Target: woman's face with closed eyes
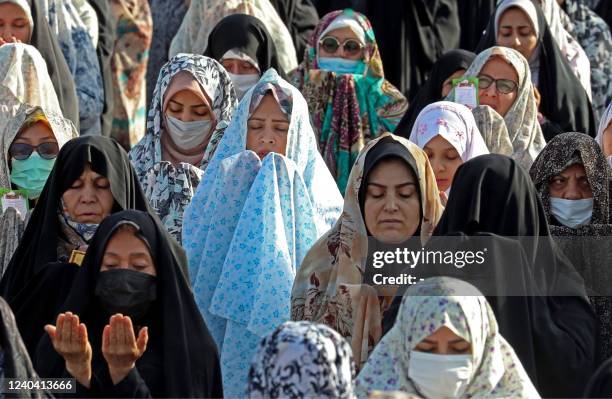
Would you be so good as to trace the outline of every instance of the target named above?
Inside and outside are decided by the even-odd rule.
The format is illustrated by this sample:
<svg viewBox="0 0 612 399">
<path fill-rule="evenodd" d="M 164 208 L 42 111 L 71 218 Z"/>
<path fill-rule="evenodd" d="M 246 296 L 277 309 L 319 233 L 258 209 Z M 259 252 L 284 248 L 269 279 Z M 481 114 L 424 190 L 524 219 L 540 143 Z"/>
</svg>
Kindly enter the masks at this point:
<svg viewBox="0 0 612 399">
<path fill-rule="evenodd" d="M 191 122 L 212 119 L 211 111 L 206 103 L 198 96 L 190 90 L 181 90 L 173 95 L 169 101 L 166 110 L 166 114 L 184 122 Z"/>
<path fill-rule="evenodd" d="M 511 7 L 503 13 L 499 19 L 498 23 L 497 44 L 504 47 L 508 47 L 518 51 L 528 60 L 536 49 L 538 40 L 534 27 L 529 17 L 524 11 L 517 7 Z"/>
<path fill-rule="evenodd" d="M 416 351 L 442 355 L 455 355 L 472 354 L 472 344 L 456 334 L 446 326 L 442 326 L 432 334 L 425 338 L 415 346 L 414 350 Z"/>
<path fill-rule="evenodd" d="M 250 117 L 247 123 L 248 132 L 247 137 L 246 149 L 254 151 L 262 161 L 269 152 L 274 152 L 285 156 L 286 150 L 289 126 L 289 121 L 286 115 L 282 111 L 277 101 L 271 94 L 266 94 Z"/>
<path fill-rule="evenodd" d="M 417 186 L 418 182 L 413 173 L 405 161 L 395 158 L 382 161 L 374 167 L 367 178 L 367 186 L 364 204 L 365 223 L 370 234 L 383 243 L 400 243 L 412 237 L 419 227 L 421 216 L 421 210 L 419 194 Z"/>
</svg>

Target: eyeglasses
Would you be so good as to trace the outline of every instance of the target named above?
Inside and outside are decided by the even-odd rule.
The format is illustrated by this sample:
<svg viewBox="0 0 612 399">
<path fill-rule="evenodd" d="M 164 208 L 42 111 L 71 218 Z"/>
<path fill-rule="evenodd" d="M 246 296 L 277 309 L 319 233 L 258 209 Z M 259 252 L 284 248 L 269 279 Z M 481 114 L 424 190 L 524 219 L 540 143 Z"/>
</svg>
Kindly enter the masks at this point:
<svg viewBox="0 0 612 399">
<path fill-rule="evenodd" d="M 35 151 L 39 154 L 41 158 L 46 159 L 52 159 L 56 158 L 59 152 L 59 145 L 55 142 L 46 142 L 42 143 L 35 147 L 28 144 L 22 143 L 13 143 L 9 148 L 9 155 L 13 158 L 20 160 L 24 160 L 30 157 L 33 151 Z"/>
<path fill-rule="evenodd" d="M 341 45 L 342 45 L 345 54 L 351 56 L 357 55 L 365 46 L 356 39 L 347 39 L 341 44 L 338 39 L 332 36 L 327 36 L 319 41 L 319 46 L 328 53 L 332 54 L 337 52 Z"/>
<path fill-rule="evenodd" d="M 486 75 L 479 75 L 478 78 L 479 79 L 478 84 L 479 89 L 486 89 L 490 87 L 494 82 L 497 92 L 503 94 L 509 94 L 518 90 L 518 84 L 512 80 L 506 79 L 494 79 L 493 77 Z"/>
</svg>

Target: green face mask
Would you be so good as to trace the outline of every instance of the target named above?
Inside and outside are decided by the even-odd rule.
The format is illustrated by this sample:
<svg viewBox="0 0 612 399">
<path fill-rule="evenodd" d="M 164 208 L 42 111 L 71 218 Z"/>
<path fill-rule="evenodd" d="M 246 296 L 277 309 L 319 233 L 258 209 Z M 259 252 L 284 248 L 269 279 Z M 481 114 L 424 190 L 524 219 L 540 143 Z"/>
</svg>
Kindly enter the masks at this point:
<svg viewBox="0 0 612 399">
<path fill-rule="evenodd" d="M 29 199 L 34 199 L 38 198 L 54 165 L 55 159 L 45 159 L 39 156 L 38 152 L 34 151 L 31 156 L 24 160 L 18 160 L 12 157 L 11 164 L 11 182 L 16 185 L 20 190 L 27 190 Z"/>
</svg>

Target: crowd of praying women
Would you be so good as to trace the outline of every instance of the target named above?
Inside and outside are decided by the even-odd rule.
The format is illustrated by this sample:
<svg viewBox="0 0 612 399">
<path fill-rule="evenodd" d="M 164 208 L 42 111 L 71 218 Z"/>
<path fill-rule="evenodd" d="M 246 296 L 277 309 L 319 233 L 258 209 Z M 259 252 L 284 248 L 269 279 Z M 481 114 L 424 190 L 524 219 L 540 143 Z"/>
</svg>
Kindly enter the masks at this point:
<svg viewBox="0 0 612 399">
<path fill-rule="evenodd" d="M 0 0 L 0 377 L 20 379 L 72 378 L 72 393 L 31 390 L 25 396 L 228 398 L 463 398 L 612 397 L 612 4 L 601 0 Z M 487 258 L 481 268 L 419 263 L 420 278 L 401 284 L 373 282 L 374 254 L 380 248 L 461 252 L 477 247 L 486 241 Z"/>
</svg>

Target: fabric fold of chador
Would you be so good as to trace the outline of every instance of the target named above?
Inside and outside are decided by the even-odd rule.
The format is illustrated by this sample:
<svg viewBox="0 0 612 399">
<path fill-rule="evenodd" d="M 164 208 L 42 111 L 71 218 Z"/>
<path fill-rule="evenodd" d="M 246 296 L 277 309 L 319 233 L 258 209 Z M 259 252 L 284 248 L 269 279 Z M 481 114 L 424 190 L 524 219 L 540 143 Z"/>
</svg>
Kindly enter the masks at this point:
<svg viewBox="0 0 612 399">
<path fill-rule="evenodd" d="M 225 397 L 243 397 L 251 359 L 261 338 L 290 318 L 289 298 L 296 272 L 308 250 L 335 222 L 340 215 L 342 198 L 317 149 L 314 134 L 310 126 L 306 102 L 297 89 L 281 79 L 274 70 L 269 70 L 255 87 L 246 93 L 209 164 L 205 171 L 196 193 L 184 212 L 183 245 L 189 258 L 189 274 L 197 304 L 220 350 Z M 287 99 L 292 101 L 286 151 L 286 156 L 271 152 L 260 161 L 255 152 L 246 150 L 247 128 L 252 98 L 263 96 L 271 85 Z"/>
<path fill-rule="evenodd" d="M 74 80 L 78 102 L 80 130 L 80 134 L 101 134 L 101 116 L 104 109 L 105 95 L 110 96 L 110 93 L 104 93 L 104 88 L 100 66 L 96 52 L 98 33 L 98 21 L 95 11 L 87 1 L 44 0 L 46 17 L 51 29 L 56 36 L 67 64 Z"/>
</svg>

